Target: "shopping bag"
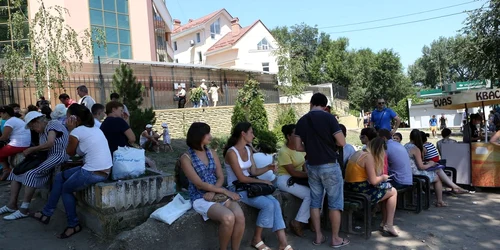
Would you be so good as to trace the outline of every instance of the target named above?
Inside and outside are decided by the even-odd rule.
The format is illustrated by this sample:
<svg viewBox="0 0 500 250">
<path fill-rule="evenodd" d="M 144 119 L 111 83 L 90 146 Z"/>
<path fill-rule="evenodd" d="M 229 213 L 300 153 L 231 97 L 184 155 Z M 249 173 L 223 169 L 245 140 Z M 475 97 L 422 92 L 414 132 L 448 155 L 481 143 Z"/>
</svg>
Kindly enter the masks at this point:
<svg viewBox="0 0 500 250">
<path fill-rule="evenodd" d="M 145 173 L 145 150 L 128 147 L 119 147 L 113 154 L 113 158 L 112 179 L 115 180 L 130 178 L 135 178 Z"/>
<path fill-rule="evenodd" d="M 171 225 L 175 220 L 176 220 L 189 210 L 191 209 L 192 205 L 190 200 L 184 199 L 181 194 L 177 194 L 171 202 L 153 212 L 149 217 Z"/>
</svg>

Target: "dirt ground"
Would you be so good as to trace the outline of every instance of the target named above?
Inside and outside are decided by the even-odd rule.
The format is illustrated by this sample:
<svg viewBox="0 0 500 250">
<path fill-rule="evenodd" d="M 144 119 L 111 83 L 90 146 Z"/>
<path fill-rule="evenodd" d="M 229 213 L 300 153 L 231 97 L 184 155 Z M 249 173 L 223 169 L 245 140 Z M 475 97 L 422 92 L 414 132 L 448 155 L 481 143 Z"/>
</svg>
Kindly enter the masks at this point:
<svg viewBox="0 0 500 250">
<path fill-rule="evenodd" d="M 497 234 L 500 226 L 500 189 L 487 189 L 471 194 L 456 196 L 446 196 L 445 201 L 449 203 L 450 207 L 444 208 L 432 208 L 419 214 L 398 210 L 396 214 L 395 224 L 400 232 L 400 238 L 388 238 L 381 235 L 375 230 L 380 220 L 380 214 L 373 220 L 373 234 L 370 240 L 366 240 L 360 236 L 341 234 L 351 239 L 351 245 L 345 249 L 492 249 L 500 249 L 500 239 Z M 58 211 L 49 225 L 44 225 L 30 218 L 13 221 L 5 221 L 0 218 L 0 250 L 16 249 L 20 250 L 41 249 L 39 250 L 88 249 L 99 250 L 108 248 L 110 242 L 102 239 L 85 229 L 80 233 L 69 239 L 61 240 L 56 238 L 56 234 L 61 233 L 66 226 L 64 212 Z M 157 162 L 158 168 L 166 172 L 173 173 L 173 168 L 178 155 L 186 150 L 184 139 L 173 139 L 174 153 L 148 154 Z M 297 249 L 313 250 L 318 249 L 331 249 L 326 243 L 321 246 L 312 246 L 313 234 L 306 230 L 306 238 L 298 238 L 288 233 L 289 242 Z M 0 207 L 7 203 L 9 195 L 9 185 L 5 182 L 0 184 Z M 359 145 L 359 129 L 357 130 L 349 130 L 347 141 L 354 145 Z M 32 211 L 41 210 L 44 204 L 43 200 L 37 199 L 32 202 Z M 265 240 L 269 246 L 276 250 L 277 240 L 273 237 Z M 404 135 L 403 143 L 407 142 L 410 130 L 400 132 Z M 253 249 L 245 245 L 242 249 Z M 434 143 L 439 139 L 428 140 Z"/>
</svg>

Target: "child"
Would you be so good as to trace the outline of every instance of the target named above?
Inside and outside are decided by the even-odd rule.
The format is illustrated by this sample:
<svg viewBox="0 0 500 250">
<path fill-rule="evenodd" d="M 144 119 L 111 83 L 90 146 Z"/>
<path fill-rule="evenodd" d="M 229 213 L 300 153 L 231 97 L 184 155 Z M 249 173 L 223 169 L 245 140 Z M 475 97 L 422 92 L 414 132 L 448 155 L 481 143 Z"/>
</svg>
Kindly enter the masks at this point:
<svg viewBox="0 0 500 250">
<path fill-rule="evenodd" d="M 171 145 L 171 138 L 169 132 L 168 126 L 167 123 L 162 123 L 163 133 L 159 136 L 163 136 L 163 147 L 165 152 L 167 152 L 167 148 L 168 148 L 170 152 L 171 150 L 173 153 L 173 149 Z"/>
</svg>

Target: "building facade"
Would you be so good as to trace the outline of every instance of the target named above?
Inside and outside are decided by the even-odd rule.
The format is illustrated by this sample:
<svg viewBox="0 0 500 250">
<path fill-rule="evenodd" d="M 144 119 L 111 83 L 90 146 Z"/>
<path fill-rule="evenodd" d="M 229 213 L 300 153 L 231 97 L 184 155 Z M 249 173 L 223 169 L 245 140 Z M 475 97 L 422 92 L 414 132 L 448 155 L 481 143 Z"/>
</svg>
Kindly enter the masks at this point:
<svg viewBox="0 0 500 250">
<path fill-rule="evenodd" d="M 171 16 L 163 0 L 80 0 L 76 1 L 58 0 L 43 0 L 45 7 L 60 6 L 67 9 L 69 13 L 65 18 L 65 22 L 78 33 L 88 29 L 92 30 L 101 29 L 106 36 L 106 48 L 94 46 L 93 58 L 83 58 L 89 62 L 96 62 L 98 55 L 104 63 L 119 59 L 129 59 L 145 61 L 173 61 L 173 51 L 170 40 L 173 25 Z M 0 15 L 0 45 L 13 42 L 10 40 L 8 22 L 12 11 L 20 11 L 13 7 L 9 1 L 1 1 L 0 6 L 3 10 Z M 32 20 L 40 7 L 40 2 L 36 0 L 25 0 L 22 8 Z"/>
<path fill-rule="evenodd" d="M 225 9 L 222 9 L 195 20 L 190 19 L 184 26 L 179 20 L 174 19 L 174 28 L 172 36 L 175 62 L 185 64 L 198 64 L 214 66 L 225 68 L 239 69 L 265 72 L 278 73 L 278 68 L 277 61 L 273 51 L 277 47 L 277 43 L 270 32 L 264 24 L 259 20 L 246 27 L 242 27 L 239 23 L 239 19 L 231 16 Z"/>
</svg>

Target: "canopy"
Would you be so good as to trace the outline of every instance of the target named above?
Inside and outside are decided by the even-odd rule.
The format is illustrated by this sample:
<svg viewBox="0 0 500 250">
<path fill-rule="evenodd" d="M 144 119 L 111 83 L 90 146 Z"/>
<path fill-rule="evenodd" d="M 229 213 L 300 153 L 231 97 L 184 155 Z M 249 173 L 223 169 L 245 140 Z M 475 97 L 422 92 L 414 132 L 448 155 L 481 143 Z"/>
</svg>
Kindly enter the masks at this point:
<svg viewBox="0 0 500 250">
<path fill-rule="evenodd" d="M 464 92 L 457 94 L 439 97 L 433 98 L 433 104 L 434 108 L 439 109 L 448 109 L 453 110 L 476 107 L 493 105 L 500 104 L 500 89 L 489 89 L 487 90 L 480 90 Z"/>
</svg>

